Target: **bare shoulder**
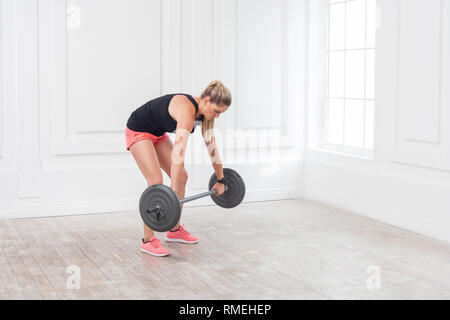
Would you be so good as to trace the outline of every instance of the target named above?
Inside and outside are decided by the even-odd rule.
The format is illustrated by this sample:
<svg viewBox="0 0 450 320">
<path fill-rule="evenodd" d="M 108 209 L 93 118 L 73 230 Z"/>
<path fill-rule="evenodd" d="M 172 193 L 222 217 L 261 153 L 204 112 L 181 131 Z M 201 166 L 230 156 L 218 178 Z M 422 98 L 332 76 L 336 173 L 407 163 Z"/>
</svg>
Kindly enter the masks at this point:
<svg viewBox="0 0 450 320">
<path fill-rule="evenodd" d="M 186 96 L 182 95 L 175 95 L 172 99 L 169 106 L 169 114 L 177 121 L 187 121 L 189 122 L 195 118 L 196 110 L 192 103 Z"/>
</svg>

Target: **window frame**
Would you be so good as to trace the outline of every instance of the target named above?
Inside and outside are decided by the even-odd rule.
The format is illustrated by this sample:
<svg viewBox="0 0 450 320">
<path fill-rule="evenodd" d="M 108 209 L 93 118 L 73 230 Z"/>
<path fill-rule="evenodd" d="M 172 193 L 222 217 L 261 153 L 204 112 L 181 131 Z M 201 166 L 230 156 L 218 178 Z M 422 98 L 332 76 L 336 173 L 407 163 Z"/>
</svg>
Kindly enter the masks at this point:
<svg viewBox="0 0 450 320">
<path fill-rule="evenodd" d="M 375 58 L 376 50 L 376 43 L 369 47 L 368 40 L 368 0 L 364 0 L 365 4 L 365 17 L 364 48 L 347 48 L 346 42 L 347 38 L 346 32 L 347 30 L 347 4 L 356 0 L 343 0 L 331 3 L 331 0 L 324 0 L 326 21 L 326 44 L 325 51 L 326 65 L 325 69 L 326 73 L 325 79 L 326 83 L 325 88 L 325 94 L 321 116 L 323 124 L 319 141 L 320 149 L 332 152 L 373 159 L 375 144 L 375 137 L 373 133 L 372 148 L 366 148 L 366 142 L 367 126 L 365 122 L 366 120 L 367 102 L 372 102 L 375 108 L 375 95 L 372 99 L 367 97 L 367 84 L 368 52 L 372 50 Z M 364 98 L 350 98 L 346 96 L 345 88 L 346 62 L 346 53 L 353 51 L 364 51 Z M 364 102 L 364 114 L 363 135 L 364 147 L 358 147 L 345 144 L 345 102 L 351 100 L 359 100 Z M 342 144 L 337 144 L 329 142 L 329 101 L 333 99 L 340 99 L 344 100 L 344 123 L 343 128 L 344 140 Z M 330 57 L 332 52 L 344 52 L 344 97 L 331 97 L 329 92 L 330 86 Z M 344 4 L 345 8 L 344 45 L 343 49 L 330 49 L 331 21 L 331 5 Z M 373 124 L 372 128 L 376 127 Z M 374 113 L 377 111 L 374 109 Z"/>
</svg>

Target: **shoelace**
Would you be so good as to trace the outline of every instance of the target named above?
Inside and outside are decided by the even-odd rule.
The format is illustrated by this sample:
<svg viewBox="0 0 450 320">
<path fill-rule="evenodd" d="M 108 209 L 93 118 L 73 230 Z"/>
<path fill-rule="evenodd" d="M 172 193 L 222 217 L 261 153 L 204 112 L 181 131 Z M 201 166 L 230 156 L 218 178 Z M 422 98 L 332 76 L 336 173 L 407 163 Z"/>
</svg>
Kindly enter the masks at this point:
<svg viewBox="0 0 450 320">
<path fill-rule="evenodd" d="M 160 240 L 156 238 L 152 238 L 150 241 L 152 246 L 156 248 L 158 248 L 162 245 L 161 244 Z"/>
<path fill-rule="evenodd" d="M 185 235 L 189 235 L 189 233 L 185 228 L 184 230 L 184 225 L 180 226 L 180 227 L 179 231 Z"/>
</svg>

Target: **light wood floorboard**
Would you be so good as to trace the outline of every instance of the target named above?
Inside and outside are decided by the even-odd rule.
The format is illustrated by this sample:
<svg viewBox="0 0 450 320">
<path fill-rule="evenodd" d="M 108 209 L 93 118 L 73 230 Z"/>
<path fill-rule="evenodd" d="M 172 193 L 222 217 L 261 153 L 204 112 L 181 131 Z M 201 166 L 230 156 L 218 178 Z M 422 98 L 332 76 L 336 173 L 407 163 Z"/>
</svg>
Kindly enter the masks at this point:
<svg viewBox="0 0 450 320">
<path fill-rule="evenodd" d="M 33 219 L 0 221 L 0 299 L 234 299 L 238 300 L 257 299 L 450 299 L 450 244 L 428 238 L 331 207 L 306 200 L 292 200 L 244 204 L 233 210 L 210 207 L 185 208 L 182 220 L 190 232 L 199 237 L 200 243 L 196 245 L 165 243 L 162 233 L 157 235 L 171 252 L 170 257 L 158 258 L 141 253 L 139 247 L 142 230 L 139 214 L 135 212 Z M 68 276 L 67 267 L 77 265 L 81 271 L 81 290 L 67 290 L 66 283 Z M 374 265 L 379 266 L 381 271 L 381 290 L 367 289 L 367 268 Z"/>
</svg>

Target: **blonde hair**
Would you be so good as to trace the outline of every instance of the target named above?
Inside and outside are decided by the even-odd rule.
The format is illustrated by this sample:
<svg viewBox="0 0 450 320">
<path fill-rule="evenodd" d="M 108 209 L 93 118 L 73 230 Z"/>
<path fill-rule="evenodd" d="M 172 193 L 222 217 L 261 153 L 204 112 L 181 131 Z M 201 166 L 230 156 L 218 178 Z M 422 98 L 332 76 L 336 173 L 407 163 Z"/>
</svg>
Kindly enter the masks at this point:
<svg viewBox="0 0 450 320">
<path fill-rule="evenodd" d="M 226 86 L 220 81 L 216 80 L 211 82 L 203 92 L 200 99 L 205 99 L 206 97 L 210 97 L 210 102 L 215 104 L 219 106 L 225 106 L 229 107 L 232 103 L 232 96 L 230 92 Z M 212 141 L 214 125 L 214 120 L 208 120 L 204 119 L 202 126 L 202 134 L 205 141 L 209 143 Z"/>
</svg>

